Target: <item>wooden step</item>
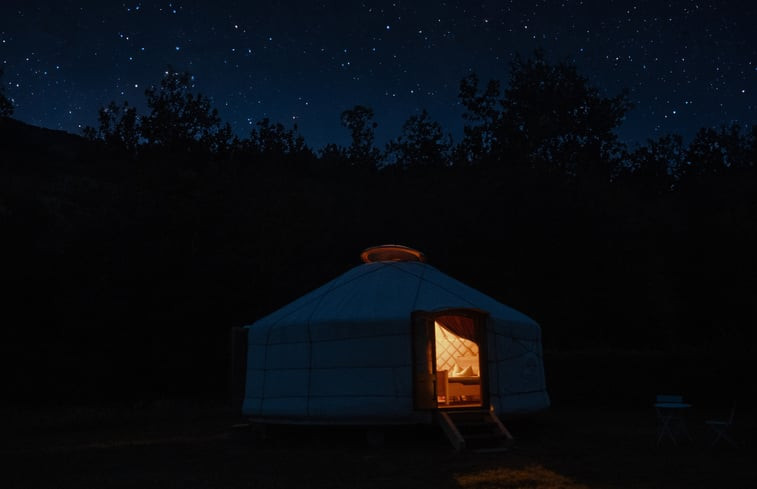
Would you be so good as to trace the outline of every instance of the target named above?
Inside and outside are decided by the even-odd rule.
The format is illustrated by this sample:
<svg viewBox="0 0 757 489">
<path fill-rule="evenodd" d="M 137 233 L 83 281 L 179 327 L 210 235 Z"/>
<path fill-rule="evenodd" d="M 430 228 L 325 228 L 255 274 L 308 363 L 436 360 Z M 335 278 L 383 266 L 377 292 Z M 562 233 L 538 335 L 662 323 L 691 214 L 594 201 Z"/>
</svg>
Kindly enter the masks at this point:
<svg viewBox="0 0 757 489">
<path fill-rule="evenodd" d="M 475 409 L 471 410 L 438 411 L 438 422 L 453 446 L 456 450 L 473 449 L 484 449 L 488 450 L 497 449 L 502 449 L 508 446 L 512 440 L 512 436 L 501 422 L 492 409 L 488 410 Z"/>
</svg>

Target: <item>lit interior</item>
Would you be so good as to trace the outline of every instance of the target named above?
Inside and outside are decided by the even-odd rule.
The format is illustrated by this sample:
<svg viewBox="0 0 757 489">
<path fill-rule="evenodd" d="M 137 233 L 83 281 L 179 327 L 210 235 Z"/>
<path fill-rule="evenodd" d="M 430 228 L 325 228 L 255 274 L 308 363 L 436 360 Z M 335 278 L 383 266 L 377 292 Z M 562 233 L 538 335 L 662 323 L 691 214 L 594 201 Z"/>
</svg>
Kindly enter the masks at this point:
<svg viewBox="0 0 757 489">
<path fill-rule="evenodd" d="M 481 405 L 481 393 L 479 347 L 475 342 L 457 335 L 439 323 L 435 322 L 436 360 L 437 384 L 437 399 L 439 407 L 454 407 L 466 405 Z"/>
</svg>

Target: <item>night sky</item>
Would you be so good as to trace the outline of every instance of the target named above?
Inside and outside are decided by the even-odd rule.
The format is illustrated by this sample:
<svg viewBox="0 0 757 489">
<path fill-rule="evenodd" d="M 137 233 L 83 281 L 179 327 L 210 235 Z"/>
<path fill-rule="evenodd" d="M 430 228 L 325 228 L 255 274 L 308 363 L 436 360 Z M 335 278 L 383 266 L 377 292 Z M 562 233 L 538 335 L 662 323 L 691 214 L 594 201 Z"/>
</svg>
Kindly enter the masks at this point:
<svg viewBox="0 0 757 489">
<path fill-rule="evenodd" d="M 549 61 L 574 60 L 582 74 L 609 97 L 628 87 L 635 106 L 618 133 L 629 145 L 675 131 L 688 139 L 700 128 L 737 122 L 745 126 L 757 122 L 757 1 L 736 1 L 499 1 L 493 2 L 455 1 L 246 1 L 33 1 L 1 0 L 0 5 L 0 57 L 5 73 L 1 81 L 16 107 L 14 117 L 28 123 L 80 134 L 83 125 L 96 125 L 97 110 L 111 101 L 127 101 L 144 112 L 144 89 L 158 82 L 167 66 L 195 75 L 196 91 L 208 96 L 240 137 L 247 137 L 253 124 L 265 117 L 288 126 L 296 122 L 308 145 L 317 149 L 329 142 L 347 143 L 348 131 L 340 126 L 340 112 L 359 103 L 375 108 L 379 144 L 399 135 L 403 121 L 424 108 L 458 141 L 463 121 L 457 95 L 460 80 L 473 71 L 483 80 L 508 78 L 509 64 L 515 55 L 527 56 L 541 46 Z"/>
</svg>

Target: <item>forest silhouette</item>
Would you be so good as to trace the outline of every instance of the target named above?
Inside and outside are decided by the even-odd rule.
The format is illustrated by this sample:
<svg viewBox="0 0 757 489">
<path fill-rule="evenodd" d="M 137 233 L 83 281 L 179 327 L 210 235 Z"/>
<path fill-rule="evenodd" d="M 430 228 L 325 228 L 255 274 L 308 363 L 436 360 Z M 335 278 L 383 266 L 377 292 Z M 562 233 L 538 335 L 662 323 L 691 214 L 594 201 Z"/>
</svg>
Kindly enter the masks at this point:
<svg viewBox="0 0 757 489">
<path fill-rule="evenodd" d="M 550 63 L 538 52 L 513 62 L 507 82 L 479 80 L 474 74 L 460 81 L 460 99 L 465 109 L 465 131 L 457 143 L 424 111 L 407 119 L 399 136 L 383 147 L 376 146 L 374 112 L 359 104 L 340 115 L 351 144 L 310 148 L 297 130 L 263 118 L 244 139 L 234 134 L 207 97 L 196 92 L 191 75 L 168 68 L 163 78 L 145 93 L 148 113 L 140 115 L 132 104 L 112 102 L 98 112 L 98 127 L 86 128 L 82 137 L 30 126 L 13 119 L 11 101 L 0 91 L 0 220 L 5 300 L 3 356 L 10 379 L 4 386 L 11 399 L 69 401 L 226 395 L 229 329 L 250 323 L 356 265 L 361 249 L 383 243 L 407 244 L 424 252 L 432 265 L 536 319 L 542 326 L 546 352 L 588 349 L 661 352 L 666 355 L 692 353 L 714 364 L 698 366 L 725 377 L 720 389 L 753 390 L 738 373 L 753 366 L 757 298 L 757 129 L 746 130 L 736 124 L 701 129 L 687 145 L 679 135 L 666 135 L 632 148 L 620 142 L 616 132 L 632 107 L 626 92 L 607 98 L 568 62 Z"/>
</svg>

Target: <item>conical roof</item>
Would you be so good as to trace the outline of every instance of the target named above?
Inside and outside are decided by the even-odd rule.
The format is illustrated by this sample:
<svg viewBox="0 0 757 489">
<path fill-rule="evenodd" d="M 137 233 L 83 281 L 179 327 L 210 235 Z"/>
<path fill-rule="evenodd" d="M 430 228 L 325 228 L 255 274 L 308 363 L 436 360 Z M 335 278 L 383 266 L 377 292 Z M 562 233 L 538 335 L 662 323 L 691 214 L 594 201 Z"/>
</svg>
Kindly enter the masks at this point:
<svg viewBox="0 0 757 489">
<path fill-rule="evenodd" d="M 407 321 L 414 310 L 435 311 L 453 308 L 471 308 L 485 311 L 499 323 L 509 324 L 518 330 L 518 336 L 539 337 L 539 327 L 532 319 L 520 312 L 507 306 L 421 261 L 381 261 L 363 264 L 352 269 L 253 324 L 253 328 L 273 328 L 291 326 L 297 324 L 310 324 L 375 322 L 399 320 Z"/>
</svg>

